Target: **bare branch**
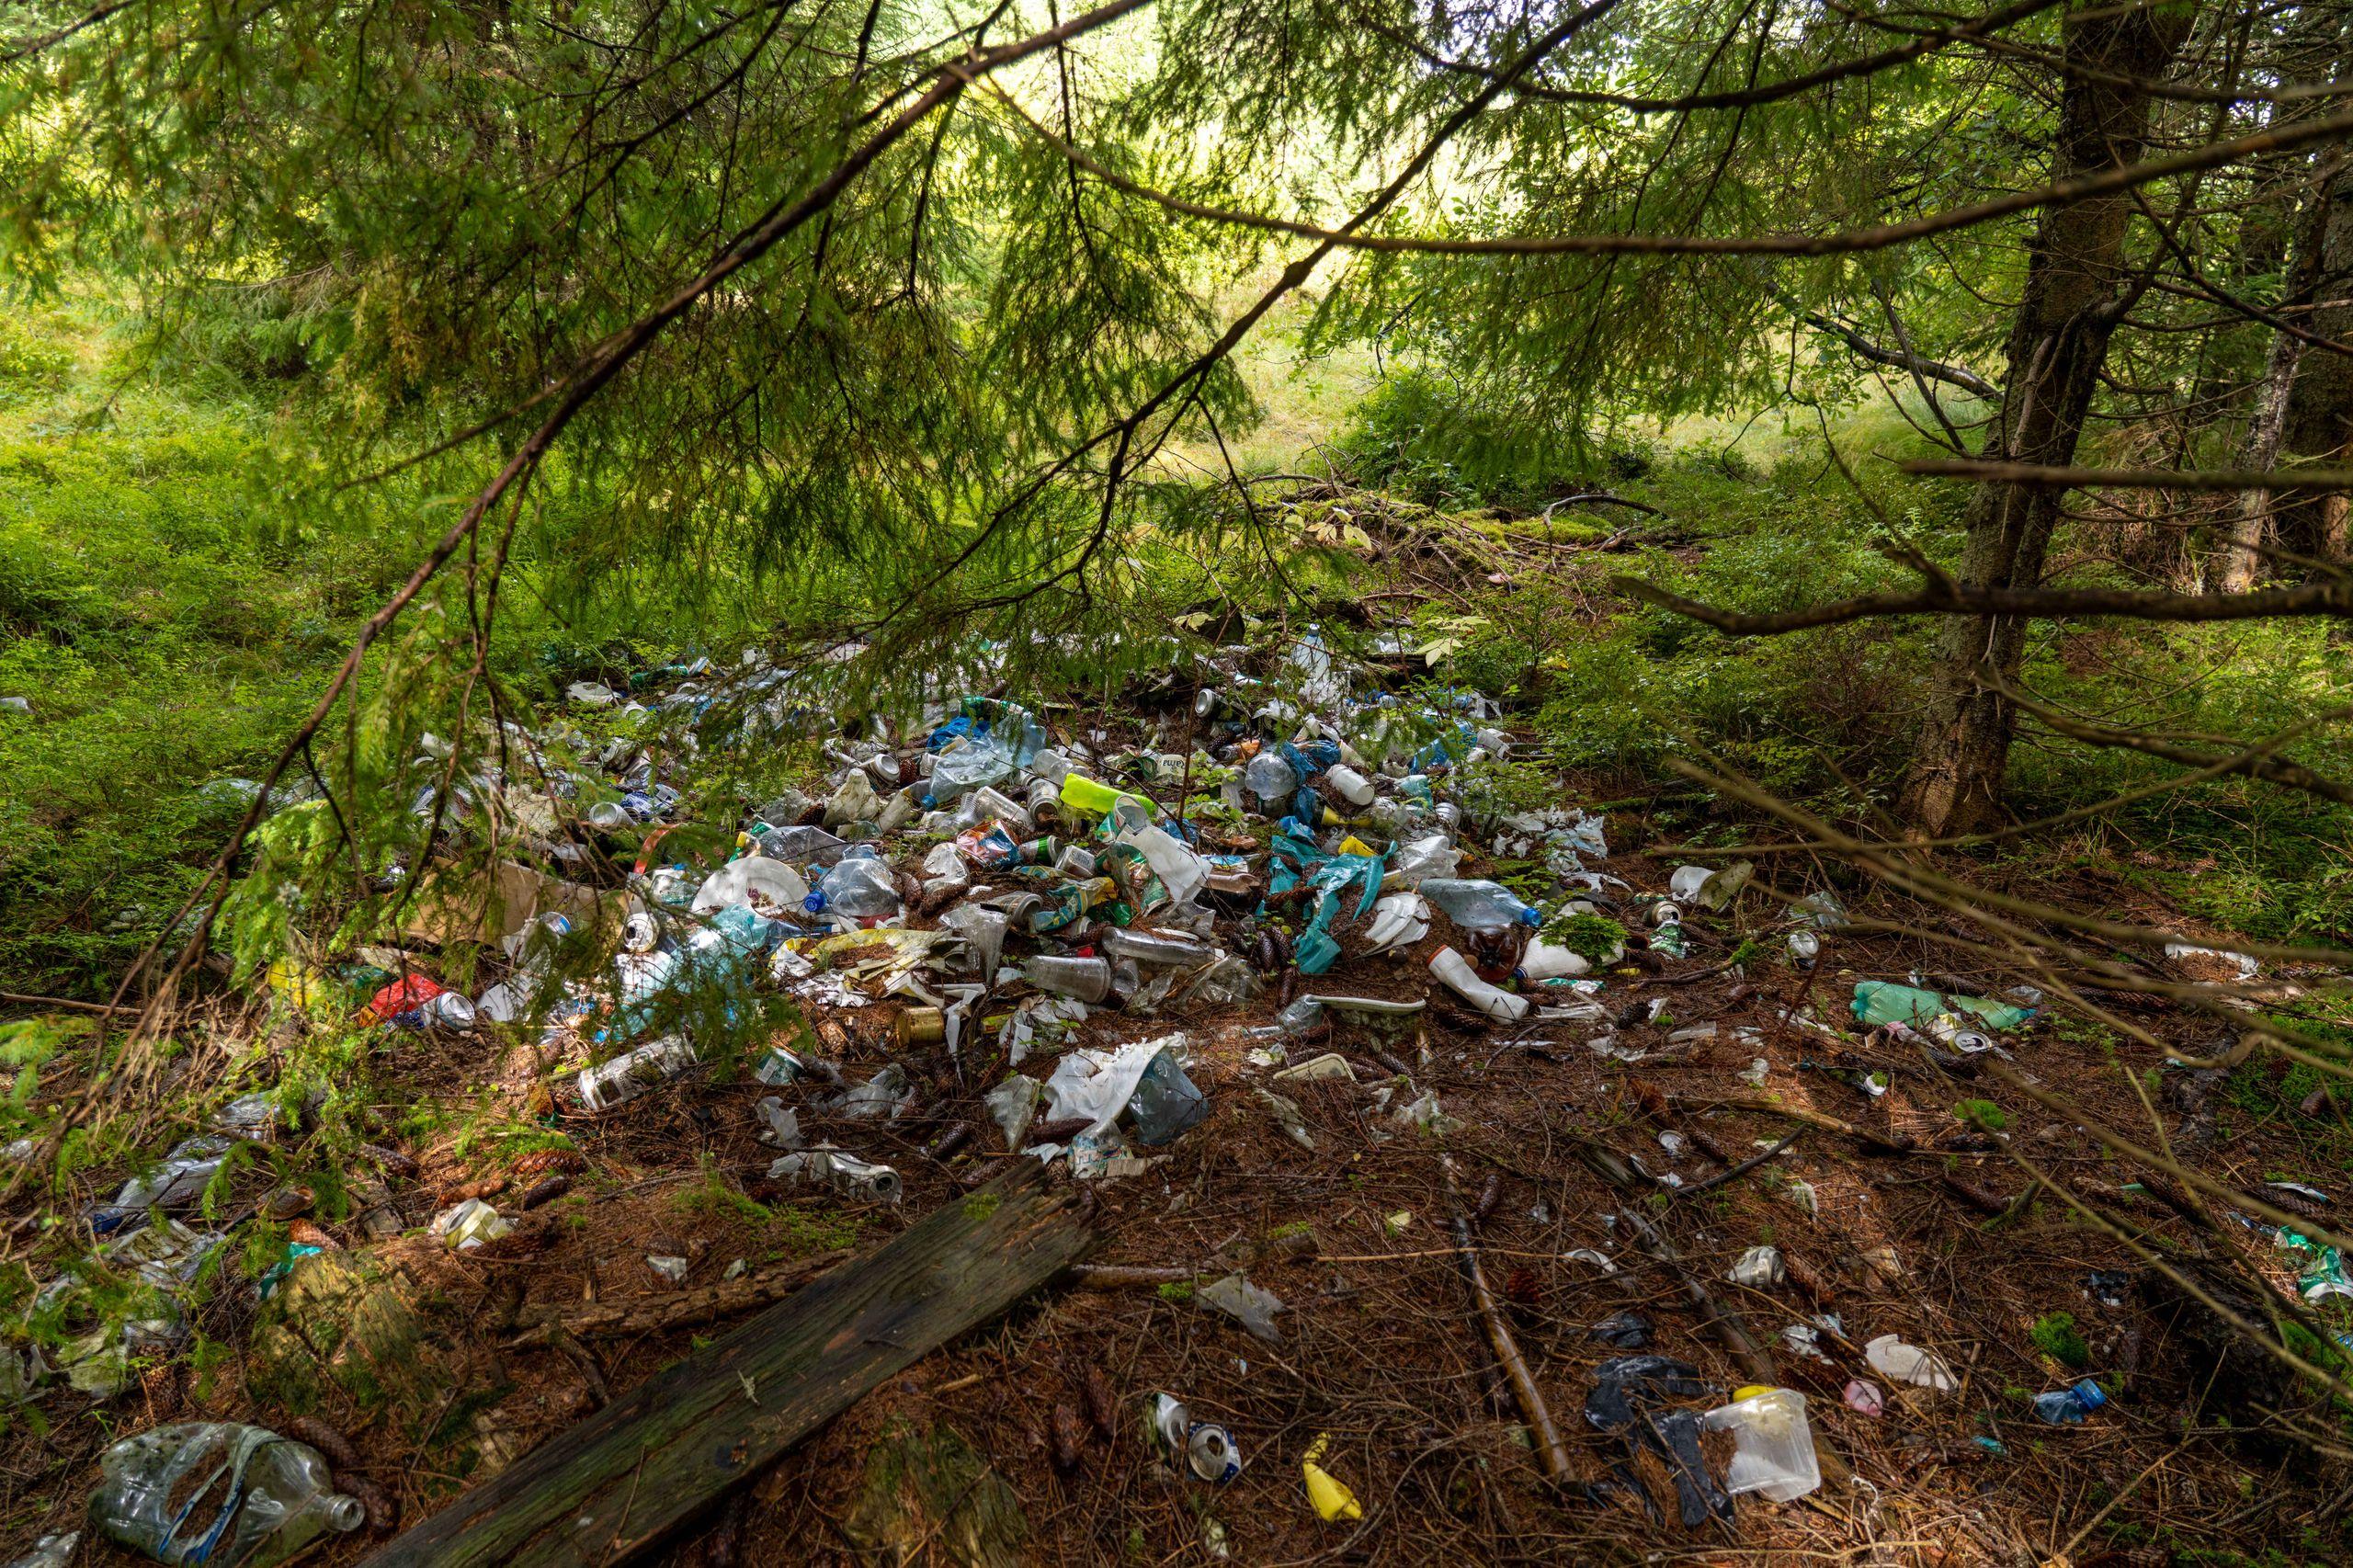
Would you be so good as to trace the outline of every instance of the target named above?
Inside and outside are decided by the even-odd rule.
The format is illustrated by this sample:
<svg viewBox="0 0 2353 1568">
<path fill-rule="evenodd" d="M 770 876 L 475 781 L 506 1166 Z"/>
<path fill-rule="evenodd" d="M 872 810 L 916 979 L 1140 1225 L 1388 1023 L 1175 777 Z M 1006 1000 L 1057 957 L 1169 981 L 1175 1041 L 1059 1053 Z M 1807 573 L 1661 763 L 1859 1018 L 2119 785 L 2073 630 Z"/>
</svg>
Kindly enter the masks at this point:
<svg viewBox="0 0 2353 1568">
<path fill-rule="evenodd" d="M 1726 610 L 1679 596 L 1642 579 L 1618 575 L 1610 581 L 1613 589 L 1737 636 L 1770 636 L 1881 617 L 1924 614 L 1971 617 L 2023 616 L 2048 619 L 2078 616 L 2114 616 L 2165 621 L 2226 621 L 2308 615 L 2353 616 L 2353 586 L 2332 582 L 2242 594 L 2189 595 L 2124 589 L 2017 589 L 1976 587 L 1933 576 L 1916 592 L 1870 594 L 1776 613 L 1754 614 Z"/>
<path fill-rule="evenodd" d="M 1197 202 L 1143 184 L 1108 167 L 1046 127 L 994 84 L 995 95 L 1033 135 L 1109 186 L 1183 216 L 1318 241 L 1329 247 L 1394 253 L 1470 256 L 1585 254 L 1822 256 L 1866 253 L 2040 209 L 2061 209 L 2122 193 L 2159 180 L 2225 166 L 2262 153 L 2290 151 L 2353 135 L 2353 109 L 2298 126 L 2282 127 L 2049 184 L 1901 222 L 1817 235 L 1704 236 L 1653 233 L 1514 235 L 1457 239 L 1426 236 L 1370 234 Z"/>
<path fill-rule="evenodd" d="M 2113 488 L 2200 491 L 2237 493 L 2251 489 L 2353 490 L 2353 469 L 2336 468 L 2284 469 L 2259 471 L 2224 470 L 2102 469 L 1970 459 L 1927 458 L 1898 461 L 1896 468 L 1913 475 L 2066 488 Z"/>
</svg>

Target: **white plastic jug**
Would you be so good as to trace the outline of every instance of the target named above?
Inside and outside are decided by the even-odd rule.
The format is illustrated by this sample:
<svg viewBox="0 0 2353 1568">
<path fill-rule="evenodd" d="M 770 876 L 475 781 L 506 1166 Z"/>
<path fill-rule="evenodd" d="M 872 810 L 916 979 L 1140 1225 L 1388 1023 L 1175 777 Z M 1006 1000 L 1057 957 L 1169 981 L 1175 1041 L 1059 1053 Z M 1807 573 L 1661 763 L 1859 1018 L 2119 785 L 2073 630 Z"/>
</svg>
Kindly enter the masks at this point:
<svg viewBox="0 0 2353 1568">
<path fill-rule="evenodd" d="M 1429 961 L 1430 971 L 1452 990 L 1491 1017 L 1505 1022 L 1516 1022 L 1525 1016 L 1530 1005 L 1527 998 L 1502 991 L 1480 979 L 1467 960 L 1452 947 L 1442 948 Z"/>
<path fill-rule="evenodd" d="M 1591 964 L 1586 958 L 1567 948 L 1537 937 L 1529 939 L 1523 950 L 1518 966 L 1521 976 L 1529 981 L 1581 976 L 1590 971 Z"/>
</svg>

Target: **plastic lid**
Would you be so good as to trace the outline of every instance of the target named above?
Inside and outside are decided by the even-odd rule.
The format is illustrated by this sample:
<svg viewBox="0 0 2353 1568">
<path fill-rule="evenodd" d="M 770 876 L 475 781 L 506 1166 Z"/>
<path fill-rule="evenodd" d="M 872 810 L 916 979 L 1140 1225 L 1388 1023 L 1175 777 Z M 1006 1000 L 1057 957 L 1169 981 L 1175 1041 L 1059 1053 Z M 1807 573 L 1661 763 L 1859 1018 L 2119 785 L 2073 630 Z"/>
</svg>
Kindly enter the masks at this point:
<svg viewBox="0 0 2353 1568">
<path fill-rule="evenodd" d="M 2097 1410 L 2109 1402 L 2104 1391 L 2094 1380 L 2085 1379 L 2074 1386 L 2073 1392 L 2080 1403 L 2087 1410 Z"/>
</svg>

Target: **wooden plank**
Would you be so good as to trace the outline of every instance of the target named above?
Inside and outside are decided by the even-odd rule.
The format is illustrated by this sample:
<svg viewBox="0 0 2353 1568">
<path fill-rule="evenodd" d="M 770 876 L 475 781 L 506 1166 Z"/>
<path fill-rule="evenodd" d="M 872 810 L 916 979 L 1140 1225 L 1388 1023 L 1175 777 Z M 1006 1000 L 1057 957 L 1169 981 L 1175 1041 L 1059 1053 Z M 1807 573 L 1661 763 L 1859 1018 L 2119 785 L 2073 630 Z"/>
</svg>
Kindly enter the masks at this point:
<svg viewBox="0 0 2353 1568">
<path fill-rule="evenodd" d="M 492 1563 L 579 1568 L 625 1562 L 926 1353 L 1006 1309 L 1081 1256 L 1093 1237 L 1070 1187 L 1050 1186 L 1040 1165 L 1026 1159 L 978 1191 L 946 1206 L 866 1257 L 844 1264 L 697 1355 L 653 1378 L 415 1526 L 367 1560 L 366 1568 L 461 1568 Z"/>
</svg>

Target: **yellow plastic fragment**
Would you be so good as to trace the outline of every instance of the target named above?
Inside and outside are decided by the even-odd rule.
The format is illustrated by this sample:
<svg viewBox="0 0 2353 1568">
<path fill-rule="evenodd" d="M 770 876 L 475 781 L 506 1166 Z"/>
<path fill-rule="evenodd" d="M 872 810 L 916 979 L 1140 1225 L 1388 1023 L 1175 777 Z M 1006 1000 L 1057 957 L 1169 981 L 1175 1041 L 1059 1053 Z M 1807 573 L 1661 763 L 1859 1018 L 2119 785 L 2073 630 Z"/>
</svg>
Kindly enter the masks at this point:
<svg viewBox="0 0 2353 1568">
<path fill-rule="evenodd" d="M 1321 1518 L 1328 1522 L 1361 1520 L 1363 1509 L 1351 1490 L 1323 1469 L 1318 1461 L 1328 1448 L 1328 1434 L 1319 1434 L 1308 1449 L 1302 1461 L 1302 1474 L 1310 1500 Z"/>
</svg>

